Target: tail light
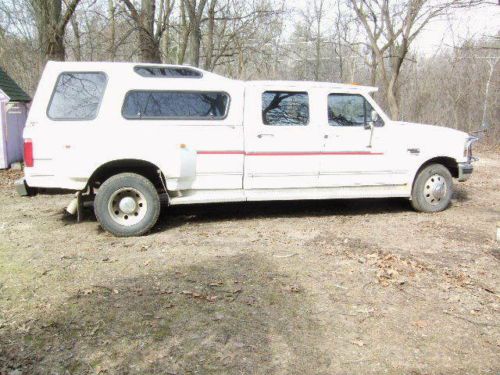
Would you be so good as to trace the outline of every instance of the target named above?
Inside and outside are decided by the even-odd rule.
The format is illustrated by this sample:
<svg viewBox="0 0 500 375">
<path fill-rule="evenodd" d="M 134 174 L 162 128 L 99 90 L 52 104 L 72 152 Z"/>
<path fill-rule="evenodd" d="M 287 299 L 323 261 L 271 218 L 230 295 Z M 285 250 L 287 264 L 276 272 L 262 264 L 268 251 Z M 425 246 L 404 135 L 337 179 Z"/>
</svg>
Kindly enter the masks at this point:
<svg viewBox="0 0 500 375">
<path fill-rule="evenodd" d="M 26 167 L 33 167 L 34 163 L 33 154 L 33 143 L 31 139 L 25 139 L 24 142 L 24 162 Z"/>
</svg>

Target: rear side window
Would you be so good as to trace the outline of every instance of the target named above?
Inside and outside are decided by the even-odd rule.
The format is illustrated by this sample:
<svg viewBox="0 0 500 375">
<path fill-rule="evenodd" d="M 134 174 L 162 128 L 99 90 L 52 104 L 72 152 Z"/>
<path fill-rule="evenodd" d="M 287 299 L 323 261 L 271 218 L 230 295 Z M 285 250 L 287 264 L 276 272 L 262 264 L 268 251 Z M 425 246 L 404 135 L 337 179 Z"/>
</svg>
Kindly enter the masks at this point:
<svg viewBox="0 0 500 375">
<path fill-rule="evenodd" d="M 105 88 L 107 79 L 105 73 L 79 73 L 75 72 L 73 73 L 67 72 L 59 75 L 47 112 L 48 117 L 55 120 L 91 120 L 96 118 Z"/>
<path fill-rule="evenodd" d="M 307 125 L 309 121 L 309 109 L 308 94 L 304 92 L 267 91 L 262 94 L 262 117 L 264 125 L 293 126 L 300 126 Z"/>
<path fill-rule="evenodd" d="M 225 118 L 229 104 L 229 98 L 228 94 L 221 92 L 197 92 L 175 91 L 132 91 L 127 94 L 124 103 L 122 110 L 123 117 L 130 119 L 203 119 L 213 120 Z"/>
</svg>

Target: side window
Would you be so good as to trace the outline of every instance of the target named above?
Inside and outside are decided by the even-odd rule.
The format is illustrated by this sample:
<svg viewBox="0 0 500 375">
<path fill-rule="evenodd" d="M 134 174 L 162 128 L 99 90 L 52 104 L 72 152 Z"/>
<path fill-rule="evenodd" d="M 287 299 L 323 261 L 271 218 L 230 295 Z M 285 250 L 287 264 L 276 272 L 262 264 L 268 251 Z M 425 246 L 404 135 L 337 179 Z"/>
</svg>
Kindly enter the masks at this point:
<svg viewBox="0 0 500 375">
<path fill-rule="evenodd" d="M 175 91 L 131 91 L 126 95 L 122 110 L 123 117 L 130 119 L 207 119 L 212 120 L 225 118 L 229 105 L 229 97 L 226 93 L 218 92 L 197 92 Z"/>
<path fill-rule="evenodd" d="M 193 69 L 185 67 L 163 67 L 141 66 L 137 66 L 133 69 L 136 73 L 144 77 L 150 77 L 173 78 L 202 78 L 202 73 Z"/>
<path fill-rule="evenodd" d="M 48 117 L 55 120 L 91 120 L 96 118 L 105 88 L 107 79 L 105 73 L 61 73 L 56 83 L 55 87 L 47 112 Z"/>
<path fill-rule="evenodd" d="M 328 97 L 328 117 L 329 125 L 334 126 L 363 126 L 370 121 L 373 108 L 367 100 L 363 96 L 354 94 L 330 94 Z M 383 121 L 380 117 L 375 126 L 382 126 L 384 125 Z"/>
<path fill-rule="evenodd" d="M 264 125 L 293 126 L 303 126 L 308 124 L 309 120 L 309 109 L 308 94 L 304 92 L 267 91 L 262 94 L 262 117 Z"/>
</svg>

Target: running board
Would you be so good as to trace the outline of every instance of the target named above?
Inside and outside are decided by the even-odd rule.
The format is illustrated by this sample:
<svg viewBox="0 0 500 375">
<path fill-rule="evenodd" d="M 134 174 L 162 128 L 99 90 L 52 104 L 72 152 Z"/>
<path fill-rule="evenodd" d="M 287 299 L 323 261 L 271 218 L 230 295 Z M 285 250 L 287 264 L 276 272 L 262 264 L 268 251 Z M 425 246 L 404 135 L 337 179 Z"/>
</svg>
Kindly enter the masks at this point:
<svg viewBox="0 0 500 375">
<path fill-rule="evenodd" d="M 183 191 L 181 195 L 170 198 L 170 205 L 206 203 L 240 202 L 251 201 L 272 201 L 295 200 L 348 199 L 373 198 L 387 198 L 396 197 L 409 198 L 411 194 L 410 188 L 406 185 L 363 186 L 359 186 L 319 188 L 276 189 L 223 190 L 209 190 Z"/>
</svg>

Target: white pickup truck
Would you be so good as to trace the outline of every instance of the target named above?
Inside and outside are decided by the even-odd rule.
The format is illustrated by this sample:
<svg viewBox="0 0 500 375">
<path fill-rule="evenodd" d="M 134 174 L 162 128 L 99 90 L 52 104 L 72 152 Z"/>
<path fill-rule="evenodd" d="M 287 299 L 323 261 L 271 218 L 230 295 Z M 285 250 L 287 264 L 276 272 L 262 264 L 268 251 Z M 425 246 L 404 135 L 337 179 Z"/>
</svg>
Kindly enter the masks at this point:
<svg viewBox="0 0 500 375">
<path fill-rule="evenodd" d="M 464 182 L 473 172 L 471 145 L 477 139 L 459 131 L 443 127 L 391 121 L 370 96 L 377 88 L 354 85 L 314 82 L 272 81 L 237 81 L 198 69 L 182 66 L 128 63 L 74 62 L 48 62 L 40 80 L 24 131 L 25 153 L 25 177 L 15 183 L 21 196 L 54 189 L 76 191 L 80 203 L 82 195 L 94 200 L 95 214 L 103 228 L 118 236 L 142 235 L 153 227 L 159 215 L 161 194 L 167 196 L 169 205 L 219 202 L 312 199 L 406 197 L 417 211 L 434 212 L 443 210 L 451 203 L 452 177 Z"/>
</svg>

